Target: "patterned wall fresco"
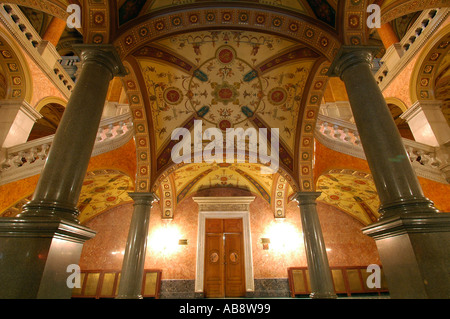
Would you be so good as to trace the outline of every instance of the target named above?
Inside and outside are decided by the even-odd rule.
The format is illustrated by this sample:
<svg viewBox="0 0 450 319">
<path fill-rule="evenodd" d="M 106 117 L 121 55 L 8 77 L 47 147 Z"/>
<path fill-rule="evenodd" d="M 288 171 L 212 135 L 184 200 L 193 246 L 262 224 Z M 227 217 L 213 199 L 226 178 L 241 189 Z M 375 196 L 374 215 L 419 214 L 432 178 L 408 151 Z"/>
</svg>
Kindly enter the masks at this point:
<svg viewBox="0 0 450 319">
<path fill-rule="evenodd" d="M 32 88 L 32 85 L 29 81 L 29 71 L 28 67 L 24 62 L 24 58 L 20 55 L 20 50 L 11 46 L 12 40 L 8 37 L 6 37 L 7 32 L 3 30 L 3 26 L 0 26 L 0 31 L 2 32 L 2 36 L 0 36 L 0 70 L 1 76 L 0 80 L 1 84 L 1 94 L 4 98 L 11 99 L 16 99 L 20 100 L 29 99 Z"/>
</svg>

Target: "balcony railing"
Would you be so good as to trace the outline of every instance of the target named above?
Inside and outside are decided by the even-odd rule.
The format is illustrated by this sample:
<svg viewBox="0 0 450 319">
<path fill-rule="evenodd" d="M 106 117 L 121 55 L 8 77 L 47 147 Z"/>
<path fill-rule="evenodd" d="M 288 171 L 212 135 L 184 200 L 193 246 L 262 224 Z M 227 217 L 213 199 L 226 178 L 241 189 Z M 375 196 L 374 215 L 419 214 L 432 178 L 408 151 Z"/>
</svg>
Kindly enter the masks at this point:
<svg viewBox="0 0 450 319">
<path fill-rule="evenodd" d="M 66 72 L 64 68 L 58 61 L 61 58 L 52 45 L 46 44 L 17 5 L 0 3 L 0 21 L 11 33 L 22 47 L 55 85 L 68 99 L 74 87 L 74 83 L 70 75 Z M 49 59 L 49 55 L 54 57 Z"/>
<path fill-rule="evenodd" d="M 388 49 L 385 55 L 381 60 L 377 71 L 375 74 L 375 78 L 381 90 L 384 90 L 389 84 L 404 68 L 416 55 L 438 28 L 446 19 L 450 12 L 450 8 L 438 8 L 436 9 L 432 9 L 424 10 L 407 32 L 400 42 L 394 45 Z"/>
<path fill-rule="evenodd" d="M 54 135 L 42 138 L 9 148 L 5 150 L 5 158 L 0 165 L 0 185 L 5 184 L 35 175 L 40 174 L 43 168 L 51 147 Z M 122 115 L 107 119 L 101 121 L 93 151 L 91 156 L 96 156 L 116 149 L 126 144 L 133 136 L 133 124 L 130 112 Z"/>
<path fill-rule="evenodd" d="M 315 137 L 320 143 L 333 150 L 362 159 L 366 159 L 356 126 L 352 123 L 323 115 L 319 115 L 318 118 L 315 131 Z M 450 164 L 448 156 L 448 149 L 441 147 L 434 147 L 403 138 L 403 142 L 407 151 L 410 160 L 415 170 L 417 175 L 428 179 L 447 184 L 450 180 L 449 170 Z"/>
</svg>

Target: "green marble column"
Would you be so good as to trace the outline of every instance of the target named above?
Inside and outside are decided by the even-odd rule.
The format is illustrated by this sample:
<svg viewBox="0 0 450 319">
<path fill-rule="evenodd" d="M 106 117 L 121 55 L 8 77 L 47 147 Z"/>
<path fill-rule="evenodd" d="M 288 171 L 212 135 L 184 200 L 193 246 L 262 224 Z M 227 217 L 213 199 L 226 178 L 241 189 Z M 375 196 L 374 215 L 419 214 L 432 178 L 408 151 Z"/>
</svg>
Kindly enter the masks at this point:
<svg viewBox="0 0 450 319">
<path fill-rule="evenodd" d="M 80 76 L 72 93 L 56 133 L 45 165 L 31 201 L 25 205 L 22 212 L 14 218 L 0 218 L 0 298 L 55 299 L 66 299 L 71 297 L 72 291 L 68 279 L 73 273 L 68 266 L 78 264 L 84 242 L 95 236 L 95 232 L 81 225 L 78 220 L 77 203 L 96 137 L 110 80 L 115 76 L 124 75 L 125 71 L 120 60 L 112 46 L 83 45 L 78 47 L 83 62 Z"/>
<path fill-rule="evenodd" d="M 337 298 L 334 288 L 331 271 L 329 265 L 326 249 L 318 216 L 316 208 L 316 199 L 320 196 L 321 192 L 298 192 L 291 198 L 299 203 L 304 240 L 311 288 L 312 292 L 310 297 L 316 299 L 324 299 Z"/>
<path fill-rule="evenodd" d="M 154 201 L 160 200 L 154 193 L 129 193 L 130 197 L 134 200 L 134 210 L 129 230 L 127 242 L 124 257 L 117 299 L 143 299 L 141 294 L 145 260 L 151 208 Z"/>
<path fill-rule="evenodd" d="M 391 297 L 396 298 L 450 298 L 450 244 L 450 215 L 438 211 L 431 200 L 425 197 L 391 114 L 381 92 L 371 71 L 371 62 L 376 48 L 371 47 L 343 47 L 330 67 L 329 76 L 339 76 L 345 84 L 355 121 L 366 157 L 377 189 L 381 204 L 379 211 L 381 216 L 378 222 L 363 228 L 363 233 L 375 239 Z"/>
<path fill-rule="evenodd" d="M 67 105 L 51 146 L 49 154 L 31 201 L 24 206 L 22 216 L 58 216 L 74 222 L 78 222 L 77 218 L 78 214 L 77 205 L 83 182 L 95 142 L 110 81 L 115 76 L 123 76 L 126 72 L 114 48 L 108 45 L 103 46 L 95 45 L 74 46 L 80 53 L 82 60 L 82 70 Z"/>
<path fill-rule="evenodd" d="M 377 189 L 381 204 L 379 211 L 382 219 L 402 213 L 426 212 L 436 213 L 437 209 L 433 206 L 433 202 L 425 197 L 402 141 L 401 137 L 383 95 L 376 82 L 371 70 L 371 64 L 374 48 L 343 47 L 330 68 L 329 76 L 340 76 L 346 87 L 355 122 L 368 163 Z"/>
</svg>

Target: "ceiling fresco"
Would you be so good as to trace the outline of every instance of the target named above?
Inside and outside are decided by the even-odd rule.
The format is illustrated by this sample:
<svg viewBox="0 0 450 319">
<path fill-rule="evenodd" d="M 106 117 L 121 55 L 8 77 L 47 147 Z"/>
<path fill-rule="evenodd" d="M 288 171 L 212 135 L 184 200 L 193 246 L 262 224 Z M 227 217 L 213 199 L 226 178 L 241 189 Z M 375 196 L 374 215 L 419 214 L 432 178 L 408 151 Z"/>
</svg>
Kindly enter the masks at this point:
<svg viewBox="0 0 450 319">
<path fill-rule="evenodd" d="M 166 197 L 170 196 L 162 193 L 169 188 L 175 201 L 174 205 L 179 203 L 184 199 L 195 193 L 204 189 L 215 188 L 237 188 L 249 191 L 262 197 L 270 204 L 272 200 L 272 195 L 278 179 L 278 174 L 265 174 L 261 175 L 261 165 L 257 164 L 241 163 L 224 163 L 214 164 L 200 163 L 196 164 L 195 163 L 185 165 L 179 168 L 172 173 L 170 179 L 172 188 L 168 186 L 160 188 L 160 198 Z M 283 181 L 287 186 L 285 188 L 287 193 L 291 193 L 292 189 L 284 178 Z"/>
<path fill-rule="evenodd" d="M 97 170 L 88 172 L 85 177 L 81 191 L 77 207 L 79 211 L 78 219 L 82 224 L 104 212 L 109 209 L 133 201 L 127 193 L 135 191 L 133 182 L 130 177 L 119 171 L 106 169 L 104 170 Z M 23 205 L 31 200 L 33 194 L 29 194 L 3 211 L 0 211 L 0 217 L 16 217 L 22 210 Z"/>
<path fill-rule="evenodd" d="M 320 176 L 317 181 L 317 191 L 323 192 L 317 200 L 336 207 L 347 213 L 358 220 L 365 225 L 370 224 L 378 220 L 379 216 L 378 210 L 380 203 L 375 186 L 371 175 L 363 172 L 345 169 L 333 169 Z"/>
<path fill-rule="evenodd" d="M 232 0 L 226 0 L 222 2 L 231 2 L 257 6 L 266 5 L 269 7 L 275 7 L 303 14 L 317 19 L 333 27 L 337 26 L 336 25 L 337 0 L 332 0 L 328 1 L 322 0 L 246 0 L 242 1 Z M 142 0 L 118 0 L 118 15 L 119 25 L 122 25 L 140 16 L 161 10 L 189 4 L 200 3 L 204 6 L 219 1 L 201 0 L 154 0 L 150 1 Z"/>
<path fill-rule="evenodd" d="M 85 222 L 108 209 L 133 200 L 127 194 L 134 191 L 134 184 L 130 177 L 118 171 L 112 170 L 99 170 L 97 171 L 88 172 L 84 180 L 79 200 L 78 207 L 80 214 L 78 217 L 81 223 Z"/>
<path fill-rule="evenodd" d="M 193 116 L 203 121 L 204 128 L 215 127 L 222 129 L 238 127 L 248 128 L 256 126 L 251 120 L 256 116 L 269 127 L 279 128 L 280 138 L 290 153 L 294 152 L 296 131 L 300 106 L 308 75 L 318 56 L 314 51 L 279 37 L 254 32 L 230 31 L 204 31 L 180 35 L 162 40 L 138 50 L 134 55 L 138 59 L 148 93 L 154 128 L 157 154 L 166 146 L 174 128 L 183 126 Z"/>
</svg>

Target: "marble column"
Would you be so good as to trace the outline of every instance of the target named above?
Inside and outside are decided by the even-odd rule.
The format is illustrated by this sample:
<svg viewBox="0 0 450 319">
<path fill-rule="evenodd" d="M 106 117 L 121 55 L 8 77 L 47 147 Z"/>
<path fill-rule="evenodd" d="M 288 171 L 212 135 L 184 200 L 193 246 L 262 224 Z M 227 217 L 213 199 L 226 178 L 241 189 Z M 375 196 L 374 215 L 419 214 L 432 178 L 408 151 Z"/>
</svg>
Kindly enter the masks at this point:
<svg viewBox="0 0 450 319">
<path fill-rule="evenodd" d="M 345 84 L 355 122 L 369 166 L 371 170 L 381 203 L 380 212 L 383 218 L 394 216 L 400 213 L 426 212 L 433 213 L 438 212 L 433 203 L 425 197 L 422 190 L 390 111 L 371 71 L 371 63 L 373 56 L 374 48 L 364 48 L 343 47 L 330 68 L 329 76 L 340 76 Z"/>
<path fill-rule="evenodd" d="M 400 40 L 390 23 L 386 23 L 381 25 L 381 26 L 377 31 L 384 46 L 386 50 L 387 49 L 396 43 L 400 42 Z"/>
<path fill-rule="evenodd" d="M 115 76 L 124 75 L 126 72 L 113 46 L 82 45 L 73 47 L 81 51 L 82 65 L 82 70 L 76 85 L 69 100 L 51 146 L 49 154 L 31 201 L 24 206 L 22 216 L 51 216 L 56 215 L 65 219 L 78 223 L 77 217 L 79 213 L 77 207 L 79 197 L 96 138 L 110 81 Z"/>
<path fill-rule="evenodd" d="M 304 240 L 311 288 L 312 292 L 310 297 L 315 299 L 336 298 L 331 272 L 328 261 L 327 253 L 316 208 L 316 199 L 320 196 L 321 192 L 298 192 L 291 198 L 299 203 Z"/>
<path fill-rule="evenodd" d="M 117 299 L 142 299 L 142 284 L 146 252 L 148 231 L 150 218 L 150 212 L 153 202 L 160 199 L 153 193 L 129 193 L 130 197 L 134 200 L 134 210 L 129 230 L 127 242 L 124 257 Z"/>
<path fill-rule="evenodd" d="M 432 201 L 425 197 L 387 105 L 371 71 L 371 63 L 375 48 L 367 47 L 343 47 L 330 67 L 329 76 L 338 76 L 344 81 L 362 144 L 381 203 L 379 210 L 381 216 L 378 222 L 363 228 L 363 233 L 375 239 L 389 289 L 392 298 L 448 298 L 450 294 L 450 245 L 442 244 L 450 241 L 450 215 L 439 213 Z"/>
<path fill-rule="evenodd" d="M 95 236 L 95 232 L 81 225 L 77 218 L 78 214 L 77 203 L 94 144 L 100 121 L 109 82 L 116 75 L 121 75 L 126 72 L 112 46 L 102 46 L 87 45 L 79 47 L 83 61 L 81 75 L 71 96 L 53 141 L 47 161 L 41 174 L 32 200 L 24 206 L 22 213 L 14 218 L 0 218 L 0 298 L 37 298 L 48 299 L 71 298 L 72 288 L 68 278 L 74 274 L 67 271 L 69 265 L 78 265 L 84 242 Z"/>
<path fill-rule="evenodd" d="M 58 44 L 60 39 L 66 28 L 67 24 L 65 20 L 57 18 L 58 17 L 53 17 L 46 30 L 42 38 L 44 41 L 48 41 L 51 43 L 56 47 Z"/>
</svg>

